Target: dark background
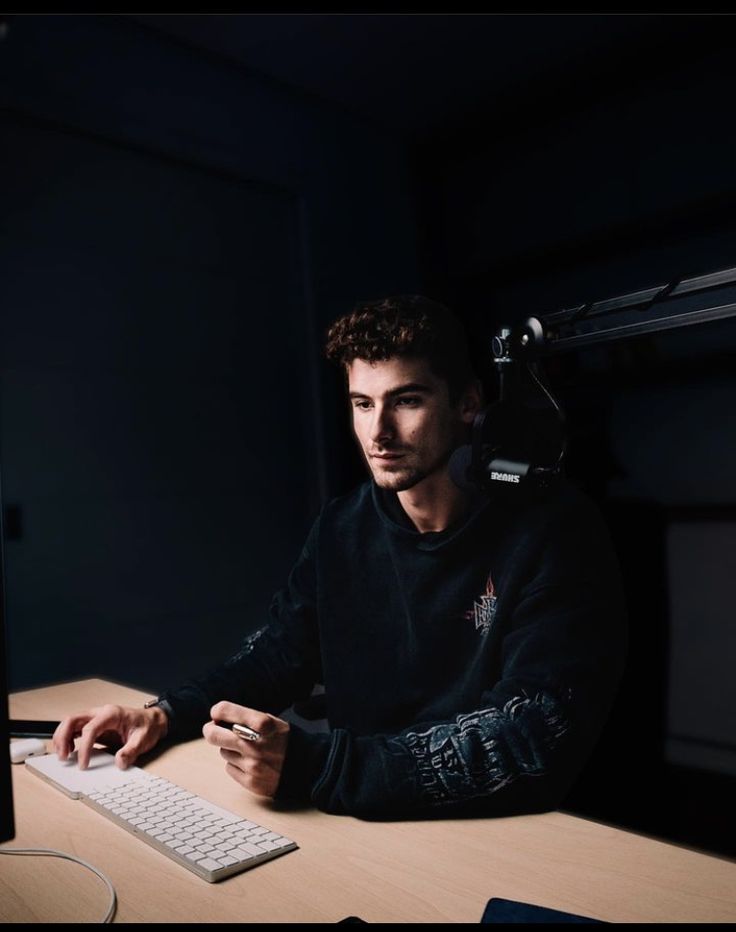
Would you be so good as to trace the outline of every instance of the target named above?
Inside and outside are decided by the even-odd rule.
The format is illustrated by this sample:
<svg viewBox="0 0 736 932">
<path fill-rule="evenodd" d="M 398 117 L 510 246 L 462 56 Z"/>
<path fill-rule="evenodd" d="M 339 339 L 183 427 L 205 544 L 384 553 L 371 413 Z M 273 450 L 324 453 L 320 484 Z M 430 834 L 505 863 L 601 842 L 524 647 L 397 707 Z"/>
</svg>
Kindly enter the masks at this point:
<svg viewBox="0 0 736 932">
<path fill-rule="evenodd" d="M 14 690 L 94 674 L 157 691 L 232 654 L 243 635 L 262 624 L 273 590 L 281 585 L 322 502 L 364 478 L 350 440 L 340 380 L 320 359 L 325 327 L 358 300 L 418 291 L 447 302 L 467 321 L 480 367 L 488 370 L 488 342 L 497 325 L 736 264 L 736 130 L 731 110 L 736 84 L 736 22 L 732 17 L 660 16 L 285 15 L 277 16 L 14 16 L 0 21 L 0 159 L 2 163 L 0 390 L 10 684 Z M 733 856 L 736 743 L 732 583 L 736 569 L 736 321 L 561 356 L 549 363 L 550 380 L 570 419 L 569 475 L 601 503 L 621 558 L 629 602 L 632 650 L 622 696 L 600 750 L 568 803 L 576 811 Z"/>
</svg>

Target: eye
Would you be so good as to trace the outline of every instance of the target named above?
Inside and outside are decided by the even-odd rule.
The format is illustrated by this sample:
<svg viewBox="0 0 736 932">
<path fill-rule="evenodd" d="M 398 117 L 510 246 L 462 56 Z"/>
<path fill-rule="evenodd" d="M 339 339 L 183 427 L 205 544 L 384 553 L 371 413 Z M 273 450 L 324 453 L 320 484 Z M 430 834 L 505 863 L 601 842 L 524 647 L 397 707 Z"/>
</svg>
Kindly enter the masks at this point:
<svg viewBox="0 0 736 932">
<path fill-rule="evenodd" d="M 363 410 L 368 410 L 371 406 L 371 402 L 367 400 L 357 400 L 353 402 L 353 407 Z"/>
<path fill-rule="evenodd" d="M 417 396 L 401 396 L 397 401 L 397 405 L 401 405 L 411 407 L 416 407 L 421 403 L 421 399 Z"/>
</svg>

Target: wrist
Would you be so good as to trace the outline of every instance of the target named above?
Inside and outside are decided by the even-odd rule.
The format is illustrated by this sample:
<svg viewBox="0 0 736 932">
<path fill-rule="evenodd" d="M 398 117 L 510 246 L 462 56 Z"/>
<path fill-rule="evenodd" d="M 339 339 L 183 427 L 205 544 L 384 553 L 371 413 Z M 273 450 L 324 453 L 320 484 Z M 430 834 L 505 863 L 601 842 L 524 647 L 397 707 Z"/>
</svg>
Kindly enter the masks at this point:
<svg viewBox="0 0 736 932">
<path fill-rule="evenodd" d="M 164 737 L 168 733 L 170 725 L 170 719 L 167 708 L 168 704 L 163 700 L 158 699 L 149 701 L 144 704 L 144 711 L 149 720 L 154 723 L 160 733 L 159 739 Z"/>
</svg>

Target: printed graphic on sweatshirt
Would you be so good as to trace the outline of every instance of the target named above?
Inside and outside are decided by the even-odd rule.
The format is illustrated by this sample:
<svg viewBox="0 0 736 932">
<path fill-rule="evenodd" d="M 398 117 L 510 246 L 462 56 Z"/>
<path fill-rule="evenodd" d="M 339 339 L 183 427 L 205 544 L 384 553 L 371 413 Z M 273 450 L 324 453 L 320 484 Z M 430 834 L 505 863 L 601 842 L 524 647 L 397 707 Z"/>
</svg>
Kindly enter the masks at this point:
<svg viewBox="0 0 736 932">
<path fill-rule="evenodd" d="M 454 723 L 442 724 L 421 733 L 410 733 L 393 739 L 413 756 L 417 769 L 419 783 L 432 806 L 491 794 L 523 774 L 538 775 L 545 772 L 549 753 L 567 731 L 568 725 L 559 701 L 547 693 L 537 693 L 533 698 L 524 693 L 511 699 L 501 708 L 489 708 L 459 716 Z"/>
<path fill-rule="evenodd" d="M 486 590 L 480 597 L 480 601 L 475 601 L 472 609 L 465 613 L 465 618 L 474 621 L 475 629 L 481 632 L 481 634 L 486 634 L 490 628 L 495 617 L 497 605 L 497 599 L 494 586 L 491 575 L 489 574 L 486 585 Z"/>
</svg>

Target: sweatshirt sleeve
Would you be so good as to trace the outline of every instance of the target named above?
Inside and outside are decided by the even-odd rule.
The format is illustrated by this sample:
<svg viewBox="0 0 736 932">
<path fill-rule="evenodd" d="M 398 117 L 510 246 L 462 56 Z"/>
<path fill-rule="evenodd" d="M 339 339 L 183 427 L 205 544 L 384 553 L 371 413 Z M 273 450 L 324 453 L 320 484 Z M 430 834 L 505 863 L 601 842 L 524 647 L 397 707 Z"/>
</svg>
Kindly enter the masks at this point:
<svg viewBox="0 0 736 932">
<path fill-rule="evenodd" d="M 296 700 L 308 697 L 315 683 L 322 680 L 316 608 L 315 544 L 320 519 L 313 525 L 301 554 L 288 579 L 287 585 L 275 595 L 271 603 L 268 623 L 246 636 L 235 653 L 220 666 L 203 676 L 190 679 L 177 688 L 170 689 L 161 694 L 169 721 L 168 739 L 176 741 L 200 736 L 202 727 L 210 718 L 209 710 L 217 701 L 226 700 L 274 714 L 278 714 Z"/>
<path fill-rule="evenodd" d="M 480 697 L 477 705 L 444 720 L 418 723 L 396 733 L 360 736 L 340 728 L 327 735 L 310 735 L 293 728 L 276 797 L 309 801 L 324 811 L 373 818 L 402 818 L 423 815 L 504 815 L 554 808 L 559 805 L 590 753 L 610 709 L 622 670 L 625 651 L 625 613 L 615 559 L 602 526 L 586 525 L 584 535 L 574 522 L 547 535 L 538 569 L 521 588 L 503 641 L 500 675 Z"/>
</svg>

